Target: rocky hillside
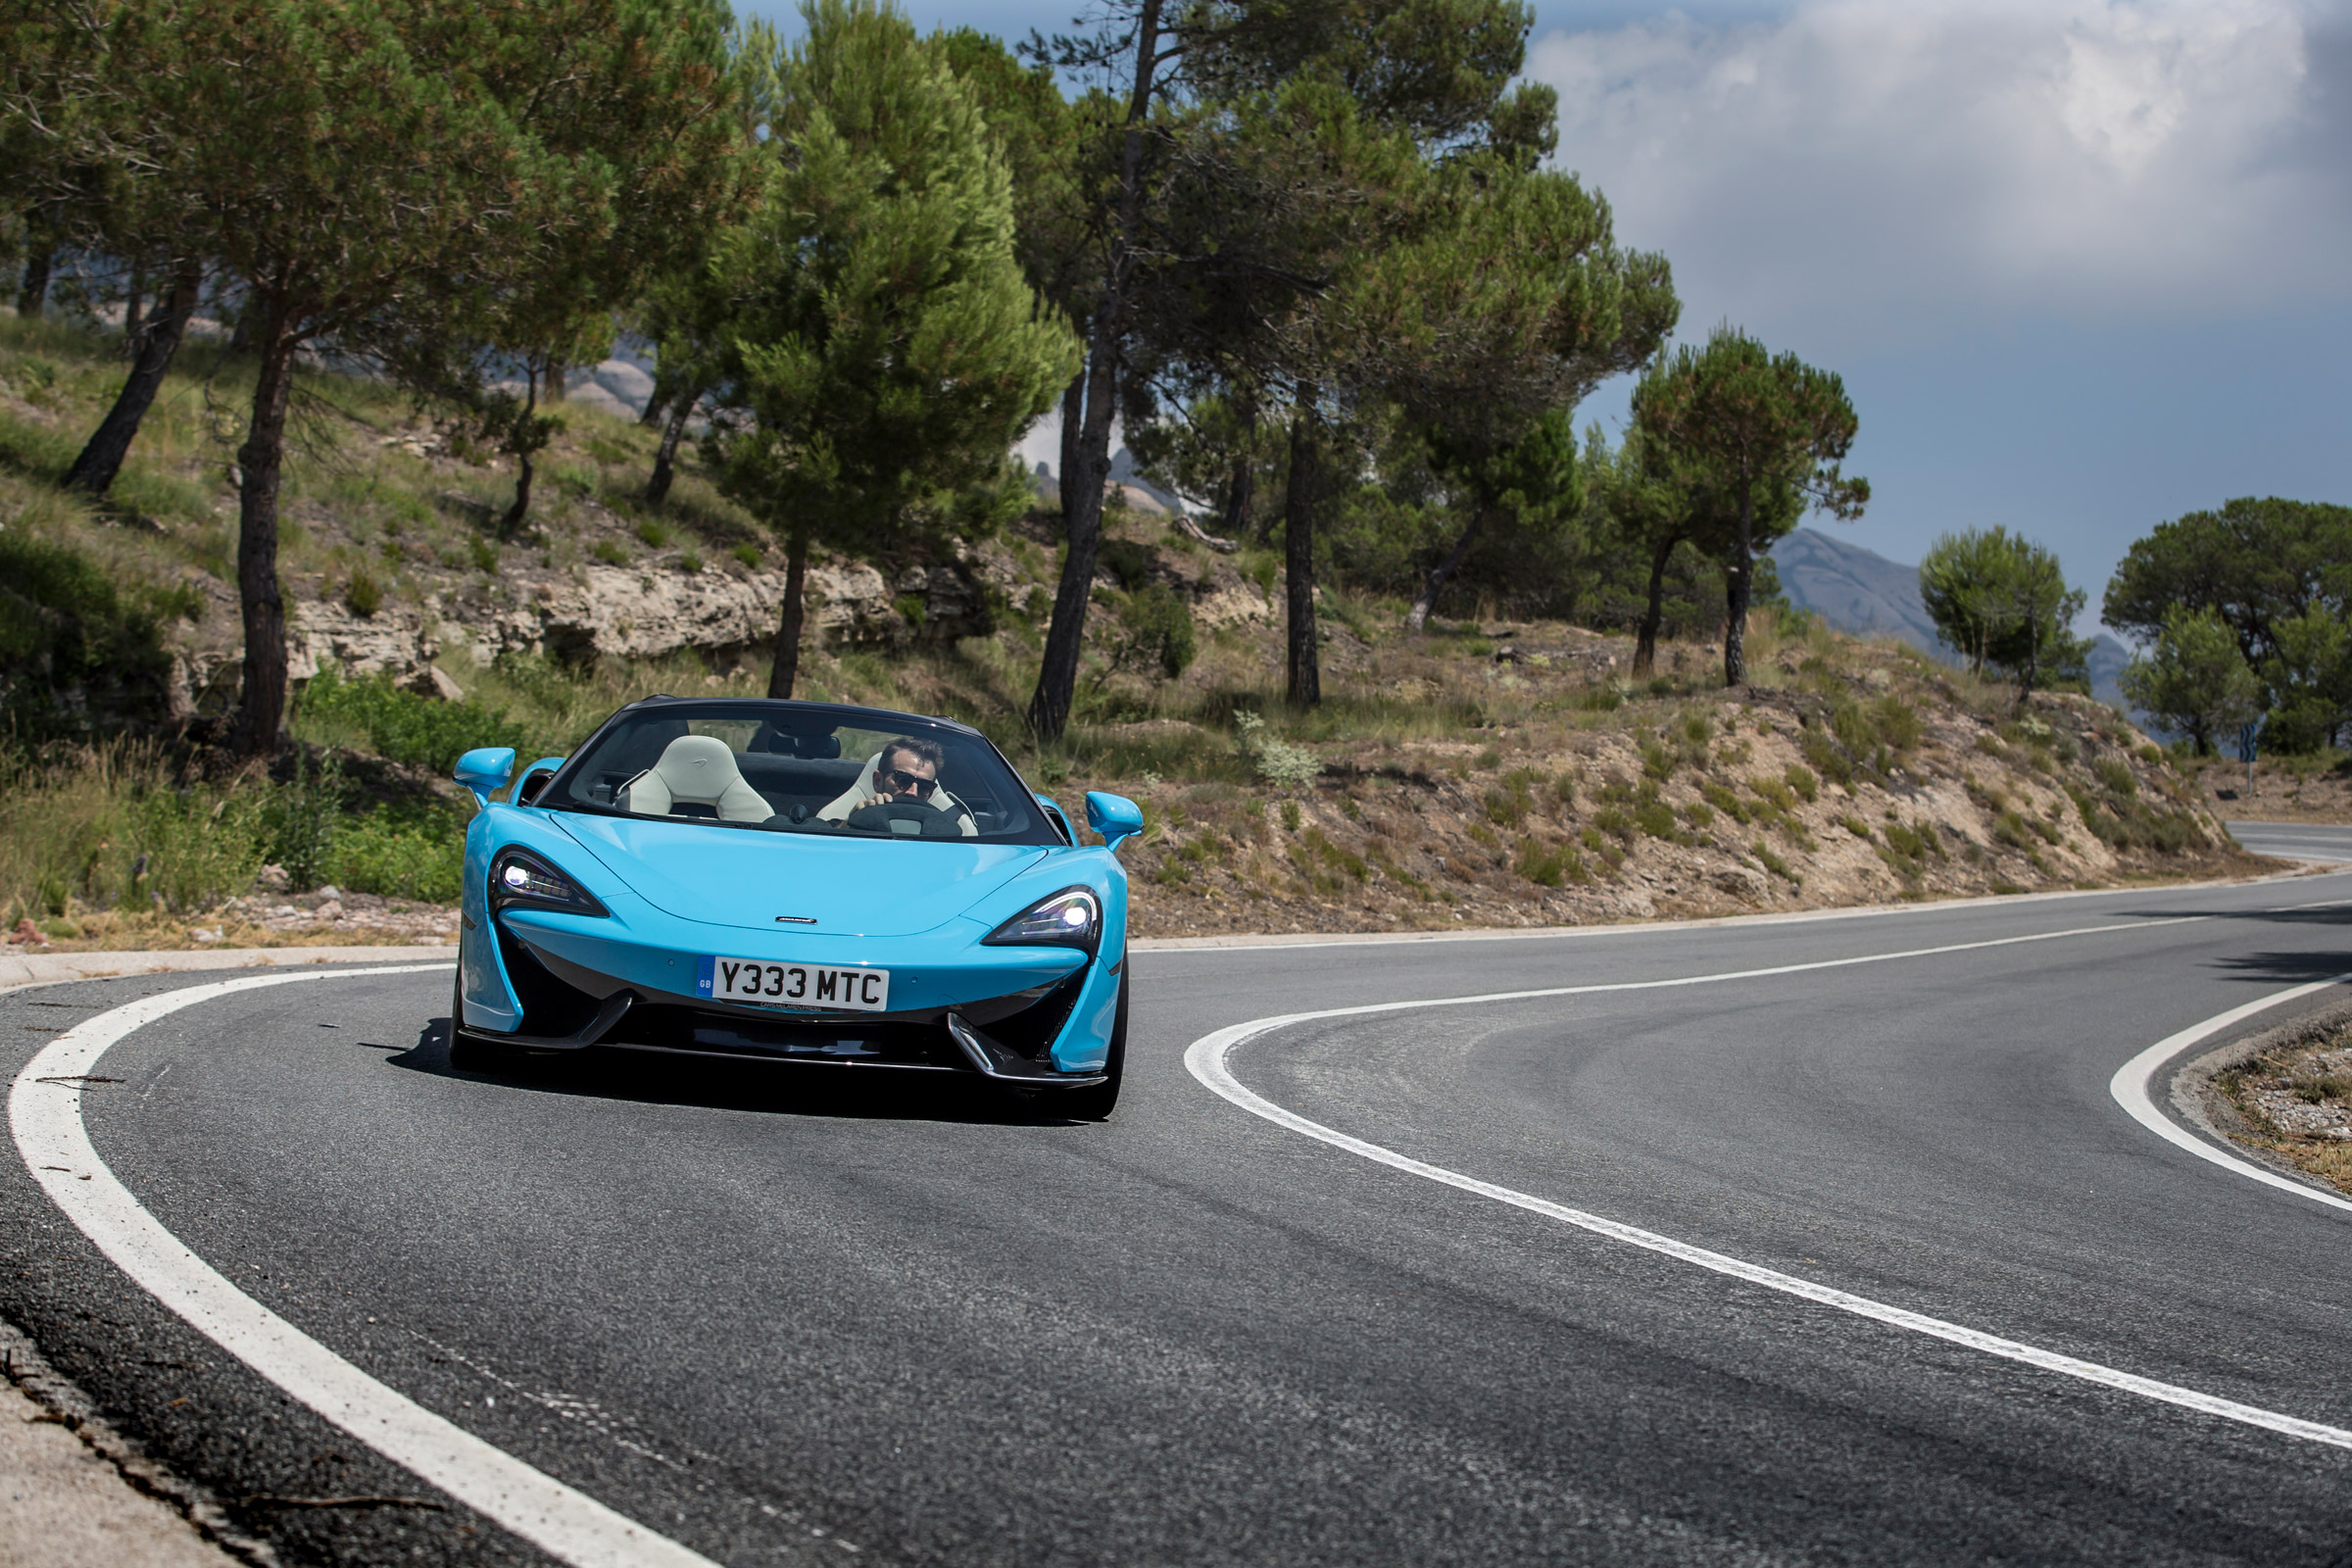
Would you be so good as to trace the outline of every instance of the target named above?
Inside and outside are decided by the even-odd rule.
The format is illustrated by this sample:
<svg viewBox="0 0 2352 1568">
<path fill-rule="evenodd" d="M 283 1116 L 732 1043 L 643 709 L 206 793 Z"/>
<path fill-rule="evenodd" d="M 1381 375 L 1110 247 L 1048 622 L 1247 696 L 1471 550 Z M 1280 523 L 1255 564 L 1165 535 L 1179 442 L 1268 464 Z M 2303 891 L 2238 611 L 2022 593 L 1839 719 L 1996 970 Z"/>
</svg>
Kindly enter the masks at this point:
<svg viewBox="0 0 2352 1568">
<path fill-rule="evenodd" d="M 1403 733 L 1311 747 L 1314 777 L 1285 788 L 1264 741 L 1179 719 L 1145 720 L 1126 727 L 1159 755 L 1200 755 L 1226 776 L 1178 781 L 1132 767 L 1105 769 L 1101 780 L 1144 799 L 1152 828 L 1132 858 L 1145 883 L 1138 923 L 1152 935 L 1544 924 L 1749 912 L 2089 886 L 2256 870 L 2164 755 L 2106 707 L 2079 697 L 2040 698 L 2026 711 L 1897 646 L 1859 644 L 1820 630 L 1768 648 L 1763 678 L 1742 693 L 1708 690 L 1697 666 L 1713 650 L 1686 651 L 1686 678 L 1631 693 L 1617 678 L 1631 648 L 1561 627 L 1518 627 L 1480 665 L 1396 645 L 1366 649 L 1366 671 L 1398 697 L 1453 706 L 1465 720 L 1455 732 Z"/>
</svg>

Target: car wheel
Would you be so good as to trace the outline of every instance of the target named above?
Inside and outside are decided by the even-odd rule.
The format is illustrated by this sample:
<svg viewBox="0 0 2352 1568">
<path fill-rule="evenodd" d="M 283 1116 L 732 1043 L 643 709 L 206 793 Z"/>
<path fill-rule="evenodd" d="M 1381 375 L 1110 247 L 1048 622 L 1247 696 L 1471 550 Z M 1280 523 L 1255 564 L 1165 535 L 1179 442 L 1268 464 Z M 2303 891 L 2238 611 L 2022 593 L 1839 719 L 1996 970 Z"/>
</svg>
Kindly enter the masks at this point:
<svg viewBox="0 0 2352 1568">
<path fill-rule="evenodd" d="M 510 1070 L 517 1063 L 517 1054 L 512 1049 L 487 1040 L 464 1028 L 462 966 L 458 977 L 453 983 L 453 996 L 448 1038 L 448 1056 L 451 1067 L 457 1071 L 483 1074 L 494 1074 Z"/>
<path fill-rule="evenodd" d="M 1113 1028 L 1103 1068 L 1105 1082 L 1087 1088 L 1062 1092 L 1056 1101 L 1060 1109 L 1074 1119 L 1101 1121 L 1110 1117 L 1121 1089 L 1128 1025 L 1129 991 L 1126 978 L 1122 975 Z"/>
</svg>

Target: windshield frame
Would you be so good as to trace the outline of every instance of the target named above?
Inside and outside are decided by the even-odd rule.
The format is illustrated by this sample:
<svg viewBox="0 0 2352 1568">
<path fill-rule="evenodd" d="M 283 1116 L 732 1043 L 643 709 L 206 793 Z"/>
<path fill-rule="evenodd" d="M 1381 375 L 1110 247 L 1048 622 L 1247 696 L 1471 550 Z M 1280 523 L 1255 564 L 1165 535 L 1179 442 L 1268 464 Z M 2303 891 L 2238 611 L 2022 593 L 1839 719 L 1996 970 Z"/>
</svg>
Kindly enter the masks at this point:
<svg viewBox="0 0 2352 1568">
<path fill-rule="evenodd" d="M 534 808 L 643 822 L 671 821 L 680 825 L 804 836 L 829 842 L 986 844 L 1058 849 L 1071 847 L 1040 804 L 1032 787 L 988 736 L 976 728 L 951 718 L 851 705 L 785 699 L 730 697 L 691 698 L 658 695 L 622 706 L 574 748 L 530 803 Z M 655 712 L 695 720 L 769 718 L 780 713 L 806 715 L 838 728 L 915 734 L 931 731 L 961 746 L 977 747 L 1004 770 L 1030 819 L 1025 830 L 995 835 L 931 839 L 908 835 L 871 833 L 854 829 L 813 833 L 804 826 L 774 827 L 767 822 L 731 822 L 706 818 L 670 818 L 648 815 L 572 798 L 568 786 L 586 771 L 585 762 L 616 727 Z"/>
</svg>

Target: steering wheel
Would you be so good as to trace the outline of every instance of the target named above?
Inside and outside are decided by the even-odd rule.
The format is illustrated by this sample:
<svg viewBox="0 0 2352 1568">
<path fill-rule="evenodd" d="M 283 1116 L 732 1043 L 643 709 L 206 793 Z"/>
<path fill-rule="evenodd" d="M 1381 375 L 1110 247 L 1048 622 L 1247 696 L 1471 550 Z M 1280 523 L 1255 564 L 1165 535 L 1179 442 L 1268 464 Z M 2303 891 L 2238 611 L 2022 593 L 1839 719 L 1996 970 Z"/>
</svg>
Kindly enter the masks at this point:
<svg viewBox="0 0 2352 1568">
<path fill-rule="evenodd" d="M 894 800 L 859 808 L 849 814 L 847 821 L 851 827 L 872 832 L 887 832 L 902 836 L 917 836 L 925 838 L 945 838 L 961 836 L 953 812 L 939 810 L 921 802 Z M 910 834 L 894 825 L 901 822 L 910 824 L 916 831 Z"/>
</svg>

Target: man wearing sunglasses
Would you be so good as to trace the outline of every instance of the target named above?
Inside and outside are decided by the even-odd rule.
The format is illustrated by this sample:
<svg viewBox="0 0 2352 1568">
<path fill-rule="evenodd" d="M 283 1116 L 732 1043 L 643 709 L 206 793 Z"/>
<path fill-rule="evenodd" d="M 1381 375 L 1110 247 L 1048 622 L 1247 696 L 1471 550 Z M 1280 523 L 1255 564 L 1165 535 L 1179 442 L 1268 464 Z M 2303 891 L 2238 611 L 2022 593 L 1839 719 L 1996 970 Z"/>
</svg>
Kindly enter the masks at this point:
<svg viewBox="0 0 2352 1568">
<path fill-rule="evenodd" d="M 866 831 L 911 833 L 924 837 L 975 836 L 978 829 L 966 809 L 937 781 L 944 754 L 935 742 L 921 737 L 901 737 L 884 746 L 857 786 L 817 813 L 819 817 Z M 927 817 L 913 808 L 924 808 L 940 815 Z"/>
</svg>

